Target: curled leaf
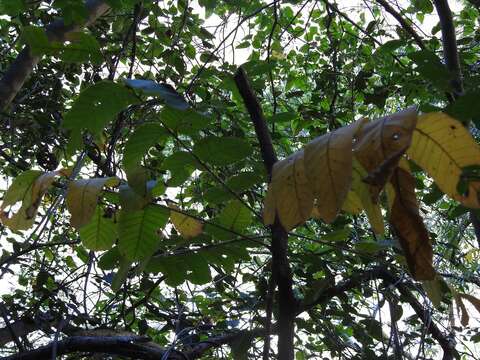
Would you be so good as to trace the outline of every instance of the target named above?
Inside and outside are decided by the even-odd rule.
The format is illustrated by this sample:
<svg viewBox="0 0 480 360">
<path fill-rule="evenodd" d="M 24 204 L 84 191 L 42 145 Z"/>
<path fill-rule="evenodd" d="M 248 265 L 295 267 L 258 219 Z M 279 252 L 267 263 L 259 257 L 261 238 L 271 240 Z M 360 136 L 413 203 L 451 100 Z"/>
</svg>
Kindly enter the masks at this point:
<svg viewBox="0 0 480 360">
<path fill-rule="evenodd" d="M 418 204 L 415 193 L 415 179 L 408 171 L 403 168 L 398 167 L 394 172 L 391 180 L 395 193 L 389 219 L 398 237 L 406 258 L 409 269 L 414 279 L 419 280 L 432 280 L 435 276 L 435 271 L 432 264 L 433 258 L 433 252 L 431 243 L 428 232 L 419 213 Z"/>
</svg>

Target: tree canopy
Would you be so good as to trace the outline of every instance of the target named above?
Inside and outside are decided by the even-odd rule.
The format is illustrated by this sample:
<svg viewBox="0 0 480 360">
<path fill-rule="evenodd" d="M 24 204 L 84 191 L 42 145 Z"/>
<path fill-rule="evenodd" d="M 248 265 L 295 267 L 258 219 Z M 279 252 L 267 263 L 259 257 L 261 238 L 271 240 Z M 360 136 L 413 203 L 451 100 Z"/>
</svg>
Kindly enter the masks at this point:
<svg viewBox="0 0 480 360">
<path fill-rule="evenodd" d="M 154 0 L 0 0 L 0 108 L 1 242 L 0 357 L 7 359 L 195 359 L 206 358 L 247 359 L 480 359 L 479 345 L 480 179 L 480 56 L 480 3 L 476 0 L 351 1 L 309 0 L 160 1 Z"/>
</svg>

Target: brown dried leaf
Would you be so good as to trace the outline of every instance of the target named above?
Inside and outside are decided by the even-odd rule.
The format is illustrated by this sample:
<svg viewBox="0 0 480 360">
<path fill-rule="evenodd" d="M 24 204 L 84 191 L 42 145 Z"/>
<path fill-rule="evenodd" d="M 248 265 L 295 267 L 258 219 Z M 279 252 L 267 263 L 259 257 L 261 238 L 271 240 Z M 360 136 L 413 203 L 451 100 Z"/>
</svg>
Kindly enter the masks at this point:
<svg viewBox="0 0 480 360">
<path fill-rule="evenodd" d="M 395 195 L 389 219 L 399 239 L 406 258 L 409 269 L 414 279 L 419 280 L 432 280 L 435 276 L 435 271 L 432 265 L 433 255 L 432 245 L 426 228 L 420 215 L 417 201 L 415 193 L 415 179 L 408 171 L 399 167 L 394 171 L 391 182 L 395 191 Z"/>
</svg>

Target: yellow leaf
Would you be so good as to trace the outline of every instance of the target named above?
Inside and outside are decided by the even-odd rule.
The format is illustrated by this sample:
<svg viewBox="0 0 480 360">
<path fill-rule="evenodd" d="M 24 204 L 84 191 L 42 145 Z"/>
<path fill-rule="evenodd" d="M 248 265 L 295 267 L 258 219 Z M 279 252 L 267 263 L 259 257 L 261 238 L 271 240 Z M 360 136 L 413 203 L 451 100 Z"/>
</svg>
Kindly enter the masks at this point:
<svg viewBox="0 0 480 360">
<path fill-rule="evenodd" d="M 361 200 L 357 193 L 350 189 L 344 202 L 342 206 L 342 210 L 346 212 L 354 215 L 358 215 L 362 210 L 363 209 Z"/>
<path fill-rule="evenodd" d="M 48 189 L 52 184 L 58 175 L 62 175 L 66 173 L 66 169 L 59 169 L 61 170 L 47 172 L 38 177 L 33 184 L 32 189 L 32 195 L 31 202 L 30 206 L 26 209 L 26 214 L 28 218 L 33 218 L 36 214 L 41 201 L 44 195 Z"/>
<path fill-rule="evenodd" d="M 115 186 L 119 184 L 119 179 L 115 177 L 111 177 L 107 178 L 101 178 L 83 179 L 72 181 L 69 184 L 66 196 L 66 201 L 67 207 L 71 215 L 71 219 L 70 221 L 71 225 L 77 229 L 89 223 L 97 205 L 98 197 L 101 190 L 104 186 Z"/>
<path fill-rule="evenodd" d="M 66 171 L 64 168 L 59 170 L 43 173 L 39 171 L 31 170 L 24 173 L 23 179 L 19 180 L 24 184 L 16 184 L 9 189 L 10 194 L 6 198 L 2 205 L 2 209 L 7 206 L 12 205 L 18 201 L 23 201 L 20 209 L 9 218 L 4 212 L 1 216 L 2 223 L 14 231 L 21 230 L 25 230 L 31 227 L 34 223 L 35 218 L 42 199 L 44 195 L 55 179 L 59 175 L 64 175 Z"/>
<path fill-rule="evenodd" d="M 342 207 L 350 188 L 352 177 L 352 144 L 354 136 L 364 123 L 364 118 L 350 125 L 329 133 L 317 138 L 305 146 L 305 158 L 304 159 L 306 176 L 312 189 L 314 198 L 316 198 L 319 217 L 328 223 L 333 221 Z"/>
<path fill-rule="evenodd" d="M 310 216 L 313 205 L 313 195 L 305 174 L 303 149 L 291 155 L 287 158 L 276 163 L 273 168 L 272 179 L 269 189 L 272 193 L 273 199 L 268 201 L 274 201 L 276 212 L 283 227 L 288 231 L 296 226 L 305 222 Z M 271 220 L 271 210 L 267 215 L 267 220 Z"/>
<path fill-rule="evenodd" d="M 364 178 L 370 185 L 369 189 L 374 203 L 378 202 L 378 197 L 397 165 L 399 160 L 410 144 L 417 119 L 417 114 L 416 109 L 412 107 L 407 109 L 371 122 L 363 126 L 354 147 L 355 155 L 364 168 L 369 174 Z"/>
<path fill-rule="evenodd" d="M 462 172 L 462 168 L 473 165 L 480 165 L 480 148 L 468 131 L 461 123 L 445 114 L 440 112 L 424 114 L 420 116 L 413 136 L 411 145 L 406 154 L 417 164 L 421 167 L 434 179 L 441 191 L 470 208 L 480 208 L 480 201 L 479 196 L 480 184 L 478 180 L 469 182 L 467 195 L 458 194 L 457 188 Z"/>
<path fill-rule="evenodd" d="M 195 237 L 202 233 L 203 229 L 203 224 L 196 219 L 192 217 L 179 212 L 174 210 L 180 209 L 175 205 L 170 203 L 169 207 L 173 210 L 170 211 L 170 219 L 175 228 L 178 232 L 183 238 L 188 239 Z"/>
<path fill-rule="evenodd" d="M 367 174 L 365 170 L 356 158 L 353 159 L 352 186 L 352 190 L 359 198 L 368 218 L 374 232 L 383 236 L 384 232 L 384 224 L 381 209 L 378 203 L 373 203 L 371 195 L 368 186 L 363 180 Z"/>
<path fill-rule="evenodd" d="M 395 191 L 395 198 L 393 202 L 389 220 L 393 227 L 398 237 L 406 258 L 409 269 L 414 279 L 419 280 L 432 280 L 435 276 L 435 271 L 432 264 L 433 258 L 433 251 L 428 232 L 419 213 L 418 204 L 415 193 L 415 179 L 409 172 L 399 167 L 394 171 L 391 182 Z"/>
</svg>

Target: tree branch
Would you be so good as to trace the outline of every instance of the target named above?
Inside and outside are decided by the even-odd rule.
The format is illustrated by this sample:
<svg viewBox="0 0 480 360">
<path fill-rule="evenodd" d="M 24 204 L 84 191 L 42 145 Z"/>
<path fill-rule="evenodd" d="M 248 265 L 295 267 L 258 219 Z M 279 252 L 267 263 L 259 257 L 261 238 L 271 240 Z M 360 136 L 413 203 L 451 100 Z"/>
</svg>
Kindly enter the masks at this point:
<svg viewBox="0 0 480 360">
<path fill-rule="evenodd" d="M 448 69 L 453 75 L 451 83 L 455 98 L 463 94 L 462 74 L 461 71 L 459 57 L 457 47 L 455 30 L 452 13 L 447 0 L 433 0 L 440 21 L 442 34 L 442 41 L 444 57 L 445 62 Z"/>
<path fill-rule="evenodd" d="M 387 1 L 383 0 L 376 0 L 381 6 L 397 20 L 405 31 L 410 34 L 413 39 L 415 42 L 422 50 L 425 49 L 425 46 L 422 39 L 421 38 L 415 31 L 408 22 L 404 19 L 402 15 L 393 8 Z"/>
<path fill-rule="evenodd" d="M 293 339 L 294 335 L 294 322 L 297 303 L 293 291 L 293 285 L 292 274 L 288 258 L 288 234 L 276 217 L 274 224 L 271 226 L 272 240 L 271 252 L 272 254 L 272 275 L 278 285 L 279 295 L 278 303 L 279 307 L 278 332 L 279 337 L 278 346 L 278 359 L 283 360 L 288 360 L 293 359 L 294 353 Z M 277 159 L 271 140 L 267 125 L 262 110 L 253 90 L 250 85 L 245 71 L 240 66 L 235 75 L 235 81 L 255 128 L 262 156 L 269 178 L 271 179 L 273 166 Z"/>
<path fill-rule="evenodd" d="M 0 111 L 5 109 L 11 102 L 32 72 L 34 67 L 37 65 L 41 58 L 41 55 L 35 55 L 31 53 L 29 46 L 25 46 L 14 61 L 9 67 L 0 81 Z M 84 27 L 88 26 L 95 22 L 97 18 L 101 16 L 111 8 L 104 0 L 86 0 L 85 4 L 88 14 L 87 18 L 83 24 L 65 25 L 63 19 L 58 19 L 46 27 L 46 33 L 49 41 L 64 42 L 68 36 Z"/>
</svg>

